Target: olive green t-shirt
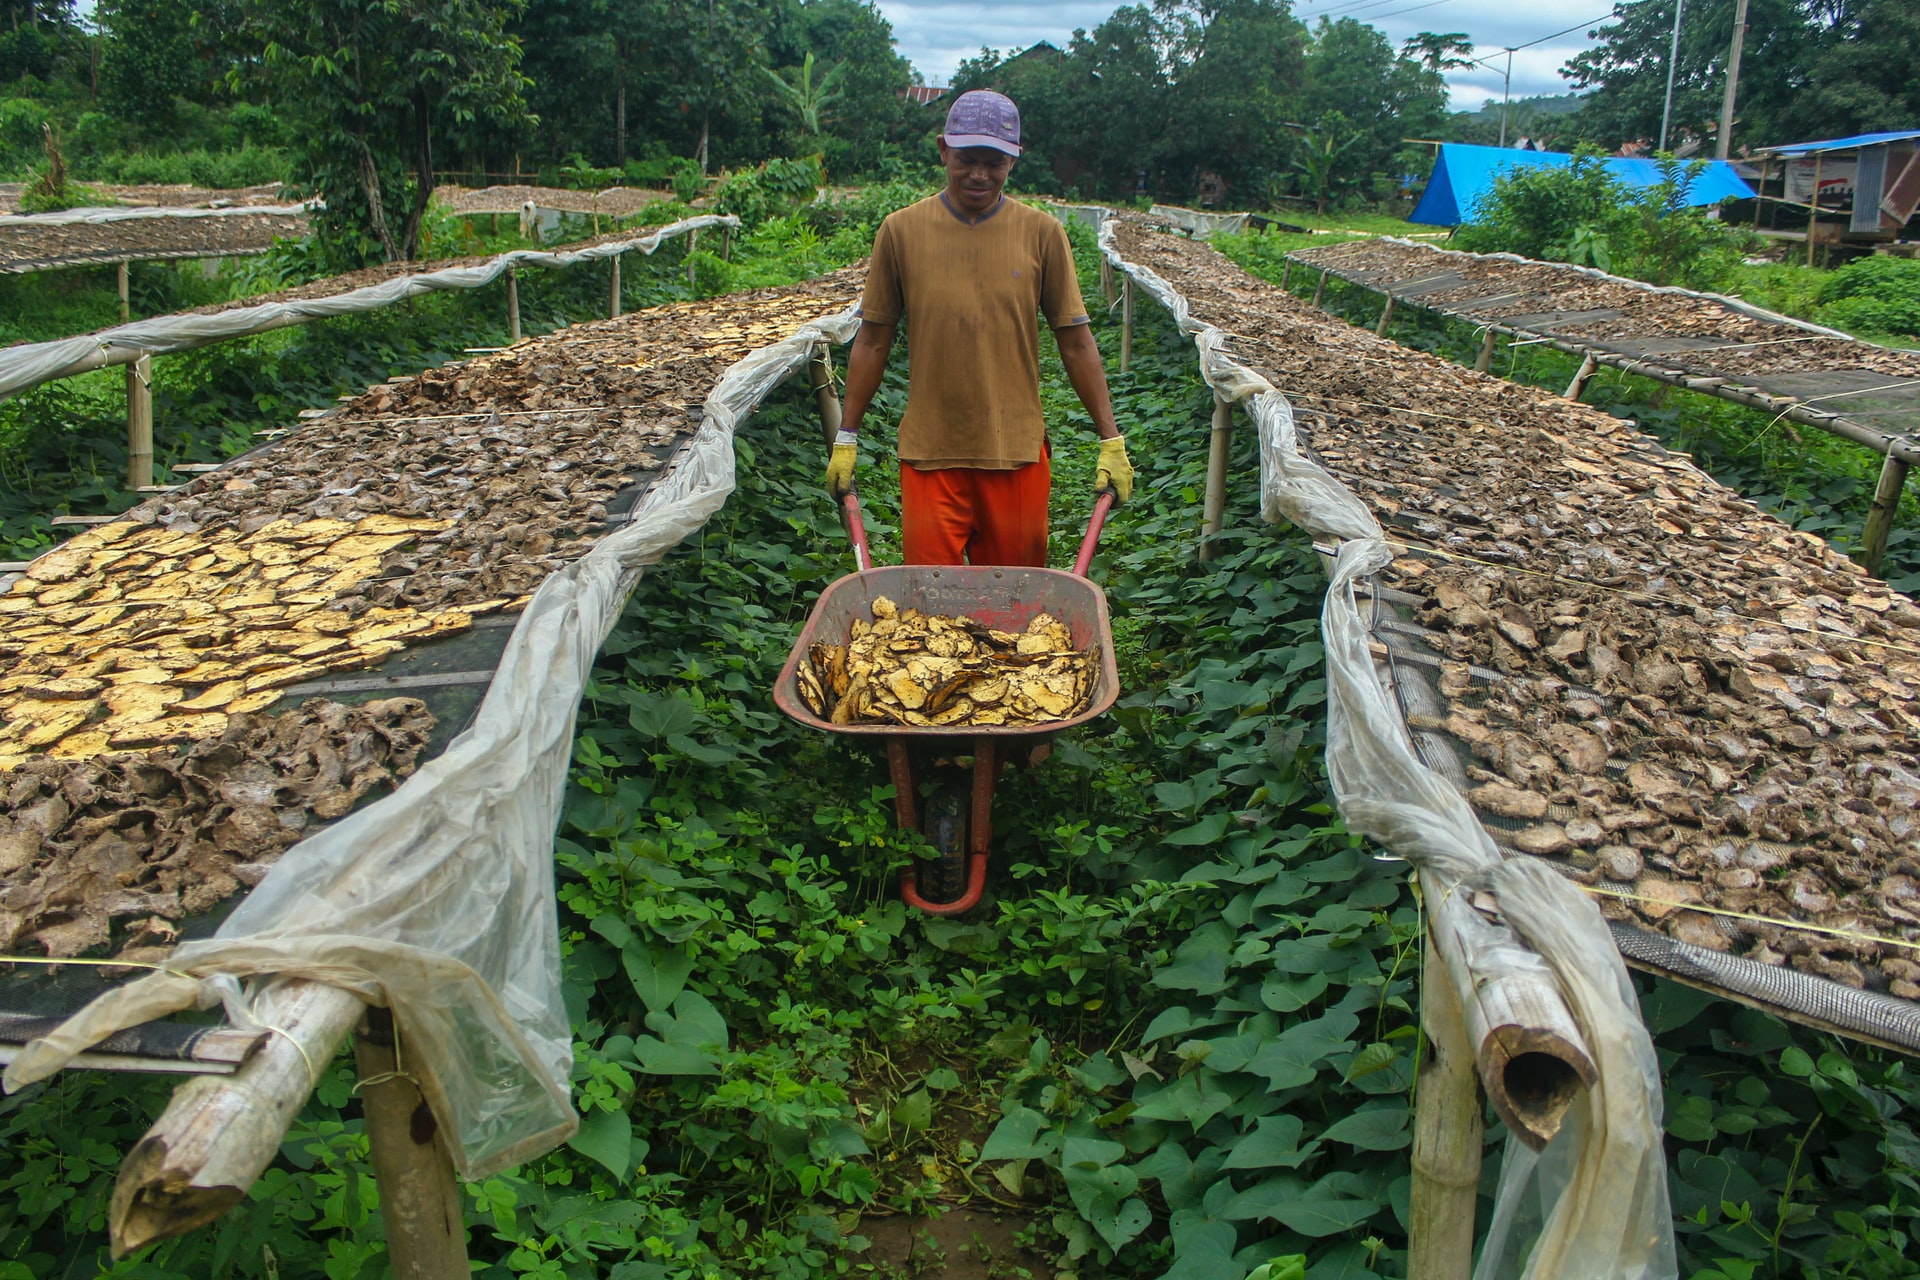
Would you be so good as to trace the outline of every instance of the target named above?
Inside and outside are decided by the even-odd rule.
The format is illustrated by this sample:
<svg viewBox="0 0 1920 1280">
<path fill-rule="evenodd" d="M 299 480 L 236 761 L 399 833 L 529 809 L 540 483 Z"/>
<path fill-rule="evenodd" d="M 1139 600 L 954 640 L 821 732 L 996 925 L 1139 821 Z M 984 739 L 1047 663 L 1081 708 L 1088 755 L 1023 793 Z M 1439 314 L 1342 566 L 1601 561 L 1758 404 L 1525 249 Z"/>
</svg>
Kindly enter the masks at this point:
<svg viewBox="0 0 1920 1280">
<path fill-rule="evenodd" d="M 952 468 L 1011 469 L 1041 460 L 1046 432 L 1039 397 L 1038 316 L 1057 330 L 1089 322 L 1065 229 L 1051 217 L 1009 198 L 977 224 L 966 223 L 949 205 L 943 192 L 890 214 L 877 233 L 861 306 L 862 319 L 878 324 L 906 322 L 910 379 L 908 405 L 899 427 L 900 460 L 923 469 Z"/>
</svg>

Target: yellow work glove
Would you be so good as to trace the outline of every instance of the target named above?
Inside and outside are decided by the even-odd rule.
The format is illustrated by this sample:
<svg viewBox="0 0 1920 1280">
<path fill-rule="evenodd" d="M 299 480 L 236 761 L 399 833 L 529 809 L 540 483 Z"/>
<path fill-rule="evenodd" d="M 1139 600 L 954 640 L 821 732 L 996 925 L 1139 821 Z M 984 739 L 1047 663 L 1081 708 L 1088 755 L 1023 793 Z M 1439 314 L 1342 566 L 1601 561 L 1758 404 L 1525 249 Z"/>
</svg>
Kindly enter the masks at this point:
<svg viewBox="0 0 1920 1280">
<path fill-rule="evenodd" d="M 1127 453 L 1124 435 L 1101 440 L 1096 468 L 1095 485 L 1096 493 L 1111 488 L 1115 494 L 1117 503 L 1123 504 L 1130 499 L 1134 488 L 1135 474 Z"/>
<path fill-rule="evenodd" d="M 832 498 L 837 502 L 852 490 L 855 471 L 858 459 L 857 436 L 853 432 L 841 431 L 835 437 L 825 474 L 826 485 Z"/>
</svg>

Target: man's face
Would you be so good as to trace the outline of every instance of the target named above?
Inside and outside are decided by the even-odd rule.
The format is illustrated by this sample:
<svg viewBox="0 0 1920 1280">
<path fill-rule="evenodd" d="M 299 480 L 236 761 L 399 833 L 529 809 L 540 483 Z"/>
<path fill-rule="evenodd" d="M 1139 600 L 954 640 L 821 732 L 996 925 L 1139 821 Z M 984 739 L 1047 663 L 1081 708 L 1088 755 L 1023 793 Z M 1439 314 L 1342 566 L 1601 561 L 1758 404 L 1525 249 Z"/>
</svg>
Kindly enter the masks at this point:
<svg viewBox="0 0 1920 1280">
<path fill-rule="evenodd" d="M 952 148 L 943 139 L 938 145 L 947 176 L 947 194 L 952 203 L 962 212 L 970 216 L 978 216 L 991 210 L 998 202 L 1014 163 L 1014 157 L 991 147 Z"/>
</svg>

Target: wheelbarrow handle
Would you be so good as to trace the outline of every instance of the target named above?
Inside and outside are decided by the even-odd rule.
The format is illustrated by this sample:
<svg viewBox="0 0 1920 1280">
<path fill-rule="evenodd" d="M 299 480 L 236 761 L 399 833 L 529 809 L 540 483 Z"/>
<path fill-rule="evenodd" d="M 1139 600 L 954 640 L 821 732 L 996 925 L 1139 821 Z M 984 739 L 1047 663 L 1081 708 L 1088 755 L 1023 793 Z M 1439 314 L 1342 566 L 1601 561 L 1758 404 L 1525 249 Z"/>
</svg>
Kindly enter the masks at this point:
<svg viewBox="0 0 1920 1280">
<path fill-rule="evenodd" d="M 863 523 L 860 504 L 856 493 L 850 490 L 841 499 L 843 522 L 853 546 L 856 568 L 862 571 L 872 568 L 873 564 Z"/>
<path fill-rule="evenodd" d="M 1089 525 L 1078 552 L 1073 569 L 1075 576 L 1087 577 L 1106 518 L 1116 502 L 1116 494 L 1110 489 L 1103 489 L 1098 496 L 1091 515 Z"/>
</svg>

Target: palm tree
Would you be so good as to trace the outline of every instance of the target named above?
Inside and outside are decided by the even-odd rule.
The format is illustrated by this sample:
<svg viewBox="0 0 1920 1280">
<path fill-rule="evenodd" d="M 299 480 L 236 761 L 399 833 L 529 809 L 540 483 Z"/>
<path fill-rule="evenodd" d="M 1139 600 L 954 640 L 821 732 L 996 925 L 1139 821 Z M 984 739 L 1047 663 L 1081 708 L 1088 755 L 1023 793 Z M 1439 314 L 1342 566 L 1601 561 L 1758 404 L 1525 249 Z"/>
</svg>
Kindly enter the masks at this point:
<svg viewBox="0 0 1920 1280">
<path fill-rule="evenodd" d="M 803 133 L 811 138 L 822 133 L 822 114 L 842 96 L 837 82 L 845 66 L 843 62 L 827 72 L 816 83 L 814 79 L 815 58 L 813 52 L 808 52 L 801 66 L 791 69 L 792 79 L 770 68 L 761 68 L 776 89 L 777 96 L 800 120 Z"/>
</svg>

